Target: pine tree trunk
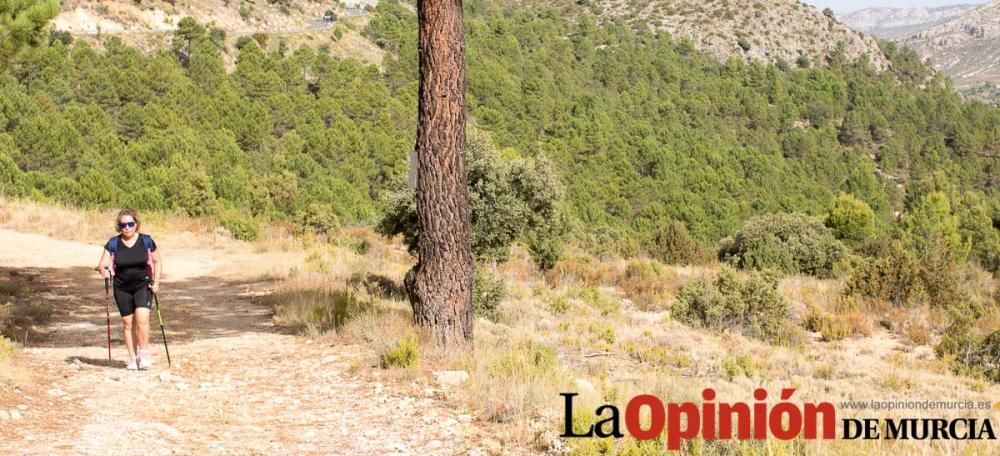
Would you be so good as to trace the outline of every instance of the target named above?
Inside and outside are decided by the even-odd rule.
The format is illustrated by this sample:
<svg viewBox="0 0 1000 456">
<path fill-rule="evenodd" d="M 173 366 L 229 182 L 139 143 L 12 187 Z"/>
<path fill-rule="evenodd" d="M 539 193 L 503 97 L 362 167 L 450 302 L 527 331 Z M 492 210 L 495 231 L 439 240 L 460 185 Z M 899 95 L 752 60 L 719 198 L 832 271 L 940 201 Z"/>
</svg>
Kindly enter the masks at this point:
<svg viewBox="0 0 1000 456">
<path fill-rule="evenodd" d="M 439 346 L 460 346 L 472 342 L 471 290 L 473 261 L 470 238 L 470 220 L 465 163 L 465 55 L 461 0 L 418 0 L 419 37 L 418 42 L 420 80 L 419 88 L 417 142 L 417 208 L 420 231 L 418 264 L 408 273 L 404 282 L 413 311 L 415 324 L 429 329 Z"/>
</svg>

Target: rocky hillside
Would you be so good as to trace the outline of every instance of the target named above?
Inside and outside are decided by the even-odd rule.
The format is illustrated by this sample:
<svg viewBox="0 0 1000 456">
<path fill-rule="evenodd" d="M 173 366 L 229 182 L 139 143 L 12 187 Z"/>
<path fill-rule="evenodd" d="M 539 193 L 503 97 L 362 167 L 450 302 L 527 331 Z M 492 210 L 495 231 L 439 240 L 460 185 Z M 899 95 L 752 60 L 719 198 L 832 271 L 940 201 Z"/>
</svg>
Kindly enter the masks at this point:
<svg viewBox="0 0 1000 456">
<path fill-rule="evenodd" d="M 871 34 L 884 39 L 896 39 L 910 36 L 930 27 L 940 24 L 976 8 L 981 5 L 975 4 L 954 5 L 932 8 L 921 7 L 911 8 L 889 8 L 883 7 L 869 8 L 838 15 L 838 19 L 845 24 L 856 30 Z"/>
<path fill-rule="evenodd" d="M 696 47 L 722 60 L 732 57 L 748 60 L 784 61 L 792 65 L 820 64 L 842 42 L 848 59 L 855 60 L 864 54 L 868 55 L 874 67 L 883 69 L 889 66 L 874 39 L 863 36 L 832 17 L 828 17 L 814 7 L 794 0 L 677 0 L 673 1 L 649 0 L 599 0 L 595 5 L 605 19 L 622 19 L 631 23 L 644 21 L 653 28 L 666 31 L 677 37 L 689 38 Z"/>
<path fill-rule="evenodd" d="M 263 46 L 273 49 L 283 43 L 288 48 L 294 49 L 303 43 L 315 48 L 326 46 L 332 55 L 340 57 L 352 57 L 362 61 L 380 65 L 383 52 L 360 34 L 369 17 L 368 12 L 378 0 L 322 0 L 312 1 L 274 0 L 192 0 L 181 2 L 174 0 L 145 0 L 141 2 L 129 0 L 64 0 L 61 4 L 61 11 L 52 22 L 52 30 L 68 32 L 78 38 L 100 45 L 103 37 L 116 36 L 129 45 L 145 50 L 150 50 L 168 45 L 178 22 L 185 16 L 190 16 L 222 33 L 224 40 L 230 48 L 240 36 L 259 34 L 274 38 L 269 40 L 259 40 Z M 333 23 L 324 22 L 322 18 L 326 10 L 332 10 L 338 19 Z M 227 68 L 233 69 L 235 53 L 224 55 Z"/>
<path fill-rule="evenodd" d="M 948 21 L 920 32 L 900 41 L 913 48 L 924 57 L 929 58 L 937 69 L 951 76 L 958 88 L 978 86 L 988 83 L 995 85 L 1000 82 L 1000 0 L 993 0 L 988 4 L 978 7 Z"/>
</svg>

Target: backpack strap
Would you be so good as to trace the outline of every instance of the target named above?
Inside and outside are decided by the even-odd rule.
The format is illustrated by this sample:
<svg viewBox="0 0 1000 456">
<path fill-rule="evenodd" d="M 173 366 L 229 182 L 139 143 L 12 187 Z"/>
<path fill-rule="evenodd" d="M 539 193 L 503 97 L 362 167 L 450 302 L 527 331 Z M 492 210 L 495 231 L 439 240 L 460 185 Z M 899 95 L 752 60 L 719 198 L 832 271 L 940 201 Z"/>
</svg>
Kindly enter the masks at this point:
<svg viewBox="0 0 1000 456">
<path fill-rule="evenodd" d="M 154 265 L 152 259 L 152 242 L 151 238 L 147 235 L 140 233 L 140 237 L 143 242 L 147 252 L 147 272 L 150 279 L 151 284 L 154 277 Z"/>
<path fill-rule="evenodd" d="M 118 236 L 114 236 L 108 241 L 109 252 L 111 256 L 111 268 L 112 274 L 116 274 L 115 265 L 115 261 L 116 253 L 118 245 Z"/>
</svg>

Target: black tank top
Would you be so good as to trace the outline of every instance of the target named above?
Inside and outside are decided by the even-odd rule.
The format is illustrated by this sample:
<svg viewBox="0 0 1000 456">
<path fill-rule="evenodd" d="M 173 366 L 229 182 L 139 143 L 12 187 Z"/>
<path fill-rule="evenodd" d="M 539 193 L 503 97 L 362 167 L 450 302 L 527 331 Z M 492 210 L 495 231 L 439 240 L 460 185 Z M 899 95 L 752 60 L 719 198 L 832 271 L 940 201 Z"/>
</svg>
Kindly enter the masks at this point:
<svg viewBox="0 0 1000 456">
<path fill-rule="evenodd" d="M 121 236 L 119 236 L 115 260 L 115 267 L 116 275 L 114 280 L 114 284 L 116 288 L 124 290 L 136 290 L 146 285 L 148 276 L 148 254 L 141 239 L 137 237 L 132 247 L 127 246 Z"/>
</svg>

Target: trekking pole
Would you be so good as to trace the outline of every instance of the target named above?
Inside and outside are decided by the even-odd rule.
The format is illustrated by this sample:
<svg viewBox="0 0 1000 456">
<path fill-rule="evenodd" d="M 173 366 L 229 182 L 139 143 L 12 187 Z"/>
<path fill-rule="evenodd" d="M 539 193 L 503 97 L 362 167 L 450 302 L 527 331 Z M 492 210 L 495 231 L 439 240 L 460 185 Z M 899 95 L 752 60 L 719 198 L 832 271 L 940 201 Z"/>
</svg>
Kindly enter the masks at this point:
<svg viewBox="0 0 1000 456">
<path fill-rule="evenodd" d="M 107 333 L 108 351 L 108 364 L 109 370 L 112 366 L 111 347 L 111 339 L 110 316 L 110 296 L 109 292 L 110 286 L 110 270 L 108 266 L 105 266 L 105 270 L 108 270 L 108 275 L 104 277 L 106 298 Z"/>
<path fill-rule="evenodd" d="M 158 303 L 158 299 L 156 294 L 150 290 L 154 300 L 156 307 L 156 312 L 158 320 L 161 330 L 161 334 L 164 344 L 167 358 L 168 362 L 168 367 L 171 367 L 171 361 L 164 328 L 163 321 L 160 310 L 160 307 Z"/>
</svg>

